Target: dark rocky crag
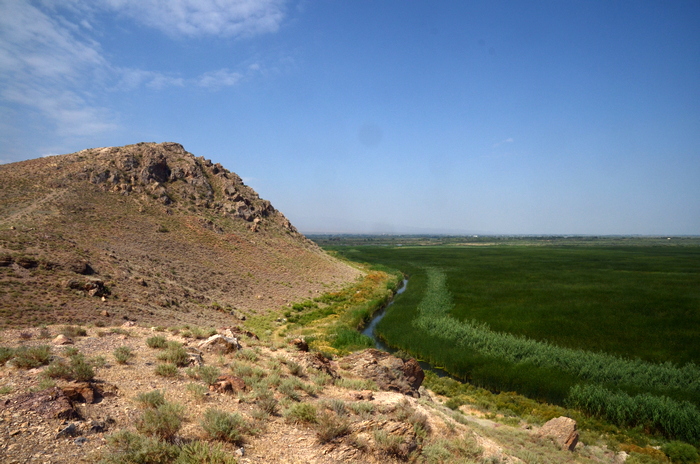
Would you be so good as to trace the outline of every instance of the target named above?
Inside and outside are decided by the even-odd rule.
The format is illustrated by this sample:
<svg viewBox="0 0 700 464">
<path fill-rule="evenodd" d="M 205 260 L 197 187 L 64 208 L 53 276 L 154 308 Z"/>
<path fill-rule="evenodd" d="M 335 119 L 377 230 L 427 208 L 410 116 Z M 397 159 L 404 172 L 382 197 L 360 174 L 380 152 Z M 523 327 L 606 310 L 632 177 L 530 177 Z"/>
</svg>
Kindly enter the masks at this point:
<svg viewBox="0 0 700 464">
<path fill-rule="evenodd" d="M 242 181 L 238 175 L 202 157 L 196 157 L 176 143 L 141 143 L 122 147 L 99 148 L 0 166 L 0 279 L 0 318 L 5 326 L 65 322 L 87 322 L 116 323 L 116 319 L 132 319 L 155 324 L 195 323 L 201 325 L 228 324 L 233 316 L 240 318 L 255 312 L 278 309 L 284 305 L 348 283 L 357 277 L 360 272 L 328 256 L 293 227 L 287 218 Z"/>
</svg>

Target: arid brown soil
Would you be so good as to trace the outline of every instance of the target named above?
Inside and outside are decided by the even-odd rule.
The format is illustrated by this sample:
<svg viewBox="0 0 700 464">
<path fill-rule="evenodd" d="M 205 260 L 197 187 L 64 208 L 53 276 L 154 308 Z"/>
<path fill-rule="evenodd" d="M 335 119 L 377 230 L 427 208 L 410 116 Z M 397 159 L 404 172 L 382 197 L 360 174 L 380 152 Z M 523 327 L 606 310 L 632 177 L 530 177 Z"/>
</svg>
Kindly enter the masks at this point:
<svg viewBox="0 0 700 464">
<path fill-rule="evenodd" d="M 311 463 L 490 462 L 510 463 L 529 462 L 517 456 L 537 457 L 539 462 L 615 462 L 616 455 L 602 448 L 580 445 L 575 453 L 558 449 L 550 440 L 536 437 L 537 427 L 510 427 L 475 415 L 454 413 L 442 405 L 439 397 L 421 387 L 419 396 L 384 390 L 390 383 L 377 378 L 377 370 L 372 365 L 377 356 L 369 352 L 329 361 L 314 353 L 301 352 L 291 343 L 276 345 L 243 335 L 239 337 L 241 348 L 228 354 L 201 351 L 203 366 L 216 368 L 219 373 L 243 380 L 238 387 L 224 393 L 207 390 L 205 380 L 197 375 L 197 367 L 179 367 L 171 378 L 155 374 L 165 350 L 148 347 L 148 339 L 157 336 L 183 345 L 193 353 L 201 340 L 182 336 L 184 332 L 132 326 L 108 329 L 89 326 L 84 336 L 73 336 L 71 345 L 55 345 L 54 339 L 64 326 L 52 326 L 47 329 L 6 330 L 1 333 L 0 346 L 11 347 L 50 345 L 54 363 L 80 351 L 94 366 L 94 379 L 88 383 L 49 378 L 47 365 L 32 369 L 19 368 L 10 361 L 0 369 L 0 463 L 93 463 L 117 454 L 118 449 L 109 443 L 109 437 L 122 429 L 136 433 L 145 408 L 136 398 L 141 394 L 161 391 L 168 402 L 184 405 L 183 422 L 173 441 L 181 445 L 199 440 L 218 446 L 240 463 Z M 201 425 L 208 409 L 240 414 L 250 427 L 239 444 L 213 440 Z M 306 404 L 313 409 L 314 421 L 296 420 L 292 409 Z M 132 355 L 125 364 L 118 364 L 114 353 L 118 347 L 129 347 Z M 271 414 L 260 413 L 261 403 L 273 397 L 276 406 Z M 328 423 L 345 425 L 344 431 L 328 434 Z M 397 371 L 386 380 L 396 379 Z M 87 384 L 93 389 L 85 393 Z"/>
<path fill-rule="evenodd" d="M 115 326 L 128 319 L 151 325 L 173 325 L 177 323 L 226 324 L 250 314 L 273 310 L 349 283 L 359 276 L 361 272 L 332 258 L 298 232 L 281 213 L 224 167 L 188 153 L 176 143 L 146 144 L 96 149 L 0 166 L 0 326 L 8 327 L 36 326 L 46 323 L 89 322 Z"/>
</svg>

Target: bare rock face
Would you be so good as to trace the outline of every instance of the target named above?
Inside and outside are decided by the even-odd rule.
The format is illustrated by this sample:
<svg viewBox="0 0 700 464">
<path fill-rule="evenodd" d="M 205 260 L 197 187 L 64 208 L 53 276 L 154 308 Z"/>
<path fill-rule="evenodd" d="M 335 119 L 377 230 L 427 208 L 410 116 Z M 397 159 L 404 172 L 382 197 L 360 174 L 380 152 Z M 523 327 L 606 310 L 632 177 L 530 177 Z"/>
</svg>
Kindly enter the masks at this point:
<svg viewBox="0 0 700 464">
<path fill-rule="evenodd" d="M 406 460 L 413 451 L 417 449 L 418 445 L 417 437 L 413 426 L 409 423 L 389 420 L 374 420 L 372 419 L 356 423 L 352 425 L 352 430 L 360 440 L 364 441 L 379 454 L 383 454 L 387 453 L 395 456 L 402 460 Z M 389 437 L 385 440 L 389 445 L 378 443 L 376 439 L 380 434 Z"/>
<path fill-rule="evenodd" d="M 0 404 L 0 412 L 5 409 L 9 409 L 17 411 L 32 411 L 38 415 L 48 418 L 70 419 L 79 418 L 79 414 L 74 408 L 70 400 L 59 387 L 54 387 L 39 392 L 23 394 Z"/>
<path fill-rule="evenodd" d="M 309 368 L 315 369 L 328 375 L 334 379 L 336 379 L 340 377 L 328 359 L 320 353 L 316 352 L 315 353 L 305 352 L 302 351 L 296 358 L 300 365 L 308 369 Z"/>
<path fill-rule="evenodd" d="M 309 347 L 307 342 L 302 338 L 293 339 L 290 343 L 296 347 L 298 351 L 304 352 L 308 352 L 309 351 Z"/>
<path fill-rule="evenodd" d="M 52 342 L 55 345 L 65 345 L 72 344 L 74 343 L 72 339 L 63 334 L 60 334 L 54 338 Z"/>
<path fill-rule="evenodd" d="M 386 391 L 396 391 L 410 396 L 419 397 L 418 390 L 424 378 L 424 373 L 418 362 L 413 359 L 406 362 L 388 353 L 373 349 L 368 349 L 345 357 L 344 362 L 352 365 L 351 372 L 362 377 L 374 380 L 379 388 Z"/>
<path fill-rule="evenodd" d="M 545 437 L 550 438 L 555 441 L 560 448 L 565 450 L 574 451 L 575 448 L 578 442 L 579 436 L 577 429 L 576 421 L 567 417 L 562 416 L 557 418 L 552 419 L 544 424 L 538 433 L 538 437 Z"/>
<path fill-rule="evenodd" d="M 217 378 L 217 382 L 209 386 L 209 390 L 220 393 L 235 393 L 240 391 L 244 391 L 246 388 L 245 382 L 240 378 L 235 376 L 227 375 L 222 375 Z"/>
<path fill-rule="evenodd" d="M 202 351 L 213 352 L 220 354 L 226 354 L 241 349 L 241 346 L 237 338 L 228 337 L 218 334 L 216 334 L 198 344 L 197 348 Z"/>
</svg>

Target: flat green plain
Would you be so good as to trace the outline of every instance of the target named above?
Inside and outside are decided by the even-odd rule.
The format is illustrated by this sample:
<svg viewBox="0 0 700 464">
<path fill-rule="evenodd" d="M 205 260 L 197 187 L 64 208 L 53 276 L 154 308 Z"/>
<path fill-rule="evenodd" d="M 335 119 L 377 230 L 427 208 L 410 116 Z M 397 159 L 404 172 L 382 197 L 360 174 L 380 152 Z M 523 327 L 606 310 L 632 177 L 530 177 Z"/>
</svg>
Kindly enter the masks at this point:
<svg viewBox="0 0 700 464">
<path fill-rule="evenodd" d="M 425 287 L 426 269 L 435 267 L 445 273 L 453 304 L 449 315 L 461 321 L 476 321 L 485 323 L 494 331 L 514 334 L 564 347 L 606 353 L 658 363 L 669 361 L 676 364 L 700 363 L 700 247 L 631 246 L 627 247 L 549 247 L 523 246 L 465 247 L 452 246 L 392 247 L 361 246 L 357 247 L 333 247 L 339 254 L 351 260 L 384 265 L 404 272 L 409 278 L 407 291 L 398 297 L 378 331 L 390 334 L 389 324 L 399 325 L 419 337 L 415 328 L 408 327 Z"/>
<path fill-rule="evenodd" d="M 473 246 L 340 246 L 331 248 L 346 258 L 401 271 L 410 279 L 406 291 L 399 295 L 375 330 L 388 345 L 427 361 L 461 379 L 494 391 L 514 391 L 538 400 L 565 405 L 605 419 L 619 426 L 636 427 L 671 438 L 700 444 L 700 260 L 700 246 L 592 246 L 590 242 L 582 246 L 485 245 Z"/>
</svg>

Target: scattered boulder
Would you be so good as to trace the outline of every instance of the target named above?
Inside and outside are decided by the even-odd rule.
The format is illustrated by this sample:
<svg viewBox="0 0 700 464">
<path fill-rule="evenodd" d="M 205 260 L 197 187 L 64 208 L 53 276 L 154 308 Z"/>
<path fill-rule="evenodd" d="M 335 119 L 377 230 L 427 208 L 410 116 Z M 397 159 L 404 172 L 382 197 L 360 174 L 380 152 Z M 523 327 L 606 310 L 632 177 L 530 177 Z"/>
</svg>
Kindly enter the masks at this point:
<svg viewBox="0 0 700 464">
<path fill-rule="evenodd" d="M 579 439 L 579 434 L 577 430 L 577 426 L 576 421 L 568 417 L 560 416 L 560 417 L 552 419 L 544 424 L 538 432 L 539 437 L 551 438 L 560 448 L 565 450 L 574 451 Z"/>
<path fill-rule="evenodd" d="M 15 259 L 15 263 L 21 267 L 25 269 L 29 269 L 34 268 L 38 266 L 38 261 L 28 257 L 19 257 Z"/>
<path fill-rule="evenodd" d="M 79 402 L 89 404 L 93 404 L 102 397 L 100 389 L 90 382 L 73 382 L 60 388 L 62 389 L 64 395 L 72 402 Z"/>
<path fill-rule="evenodd" d="M 56 436 L 57 440 L 59 438 L 68 437 L 72 437 L 76 436 L 79 432 L 77 426 L 73 423 L 71 423 L 64 427 L 60 430 Z"/>
<path fill-rule="evenodd" d="M 198 349 L 208 352 L 213 352 L 219 354 L 227 354 L 242 348 L 237 338 L 224 336 L 219 334 L 216 334 L 201 342 L 197 346 Z"/>
<path fill-rule="evenodd" d="M 84 290 L 89 294 L 87 295 L 92 296 L 101 297 L 106 295 L 110 293 L 105 286 L 104 282 L 102 280 L 93 278 L 84 284 Z"/>
<path fill-rule="evenodd" d="M 390 354 L 376 349 L 368 349 L 346 356 L 342 361 L 352 366 L 349 371 L 361 377 L 374 380 L 379 388 L 386 391 L 396 391 L 409 396 L 420 397 L 418 391 L 424 378 L 424 373 L 418 362 L 413 359 L 405 361 Z"/>
<path fill-rule="evenodd" d="M 86 292 L 90 296 L 102 297 L 110 293 L 104 283 L 101 279 L 91 278 L 87 281 L 82 282 L 78 280 L 72 279 L 67 280 L 65 284 L 66 287 L 72 289 Z"/>
<path fill-rule="evenodd" d="M 43 417 L 52 419 L 56 418 L 65 420 L 72 419 L 80 419 L 79 415 L 68 398 L 59 387 L 53 387 L 42 391 L 23 394 L 4 402 L 0 402 L 0 413 L 5 409 L 15 410 L 19 412 L 24 411 L 31 411 Z"/>
<path fill-rule="evenodd" d="M 220 393 L 235 393 L 240 391 L 244 391 L 246 388 L 245 382 L 241 378 L 233 376 L 227 375 L 222 375 L 217 378 L 217 382 L 209 386 L 209 390 Z"/>
<path fill-rule="evenodd" d="M 335 379 L 340 377 L 332 365 L 329 359 L 318 352 L 313 353 L 301 352 L 297 358 L 299 364 L 308 369 L 309 368 L 315 369 L 324 373 Z"/>
<path fill-rule="evenodd" d="M 188 354 L 188 365 L 193 366 L 200 366 L 204 365 L 203 355 L 201 351 L 193 347 L 185 347 Z"/>
<path fill-rule="evenodd" d="M 372 391 L 370 390 L 363 390 L 365 391 L 361 391 L 355 392 L 353 396 L 355 400 L 362 401 L 371 401 L 374 399 L 374 395 Z"/>
<path fill-rule="evenodd" d="M 90 275 L 94 274 L 94 270 L 87 261 L 83 260 L 74 260 L 66 263 L 66 268 L 71 271 L 77 274 L 84 275 Z"/>
<path fill-rule="evenodd" d="M 309 351 L 309 347 L 307 342 L 302 338 L 295 338 L 297 339 L 293 339 L 290 343 L 295 346 L 298 350 L 303 352 L 307 352 Z"/>
<path fill-rule="evenodd" d="M 54 338 L 52 342 L 55 345 L 65 345 L 72 344 L 74 343 L 72 339 L 63 334 L 60 334 Z"/>
<path fill-rule="evenodd" d="M 219 329 L 219 331 L 223 336 L 233 338 L 238 338 L 241 336 L 245 336 L 255 340 L 259 340 L 259 337 L 254 333 L 250 331 L 240 327 L 229 327 L 225 328 Z M 246 320 L 244 315 L 243 317 L 237 317 L 242 320 Z"/>
</svg>

